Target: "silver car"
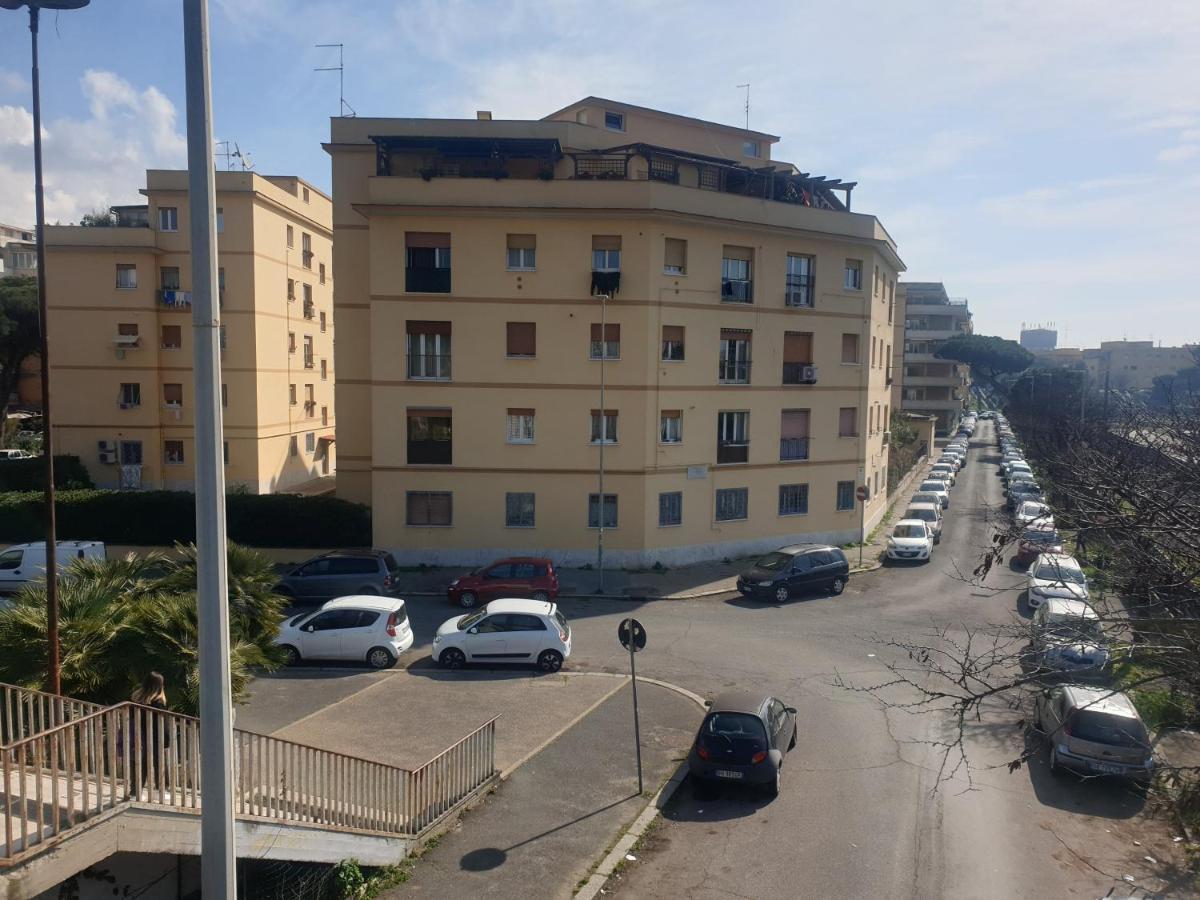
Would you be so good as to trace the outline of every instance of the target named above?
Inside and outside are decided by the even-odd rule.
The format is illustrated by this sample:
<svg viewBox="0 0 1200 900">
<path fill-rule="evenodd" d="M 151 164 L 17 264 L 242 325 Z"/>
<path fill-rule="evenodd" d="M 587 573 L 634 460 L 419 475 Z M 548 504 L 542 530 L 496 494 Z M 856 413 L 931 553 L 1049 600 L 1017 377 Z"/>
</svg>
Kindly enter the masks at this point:
<svg viewBox="0 0 1200 900">
<path fill-rule="evenodd" d="M 1153 776 L 1156 762 L 1147 731 L 1136 708 L 1125 694 L 1104 688 L 1074 684 L 1068 684 L 1047 688 L 1037 697 L 1036 724 L 1050 744 L 1049 764 L 1052 772 L 1067 770 L 1081 774 L 1108 775 L 1145 780 Z"/>
<path fill-rule="evenodd" d="M 1110 660 L 1110 653 L 1105 635 L 1097 613 L 1088 603 L 1080 600 L 1055 597 L 1046 600 L 1036 611 L 1033 618 L 1033 641 L 1034 659 L 1040 667 L 1059 672 L 1071 672 L 1078 676 L 1083 675 L 1102 676 L 1106 673 Z"/>
</svg>

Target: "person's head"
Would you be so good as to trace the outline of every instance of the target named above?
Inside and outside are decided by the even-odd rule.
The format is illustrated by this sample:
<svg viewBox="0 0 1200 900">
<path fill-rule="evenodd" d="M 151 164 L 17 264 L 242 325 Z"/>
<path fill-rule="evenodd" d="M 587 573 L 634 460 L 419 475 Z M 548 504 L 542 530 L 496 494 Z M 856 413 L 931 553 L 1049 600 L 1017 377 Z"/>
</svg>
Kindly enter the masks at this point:
<svg viewBox="0 0 1200 900">
<path fill-rule="evenodd" d="M 159 701 L 166 704 L 165 684 L 163 676 L 156 671 L 152 671 L 146 677 L 139 688 L 134 692 L 133 699 L 137 703 L 150 704 Z"/>
</svg>

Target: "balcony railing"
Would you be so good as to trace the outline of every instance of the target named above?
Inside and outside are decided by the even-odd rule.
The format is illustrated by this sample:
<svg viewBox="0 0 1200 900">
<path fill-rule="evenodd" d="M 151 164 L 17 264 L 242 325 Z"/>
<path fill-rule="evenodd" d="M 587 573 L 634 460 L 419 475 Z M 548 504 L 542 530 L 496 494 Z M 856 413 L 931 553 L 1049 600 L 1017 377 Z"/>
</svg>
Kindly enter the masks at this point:
<svg viewBox="0 0 1200 900">
<path fill-rule="evenodd" d="M 721 302 L 753 303 L 753 281 L 747 280 L 723 279 L 721 287 Z"/>
<path fill-rule="evenodd" d="M 809 385 L 816 384 L 818 380 L 818 374 L 817 367 L 808 363 L 792 363 L 784 362 L 783 367 L 782 383 L 786 385 Z"/>
<path fill-rule="evenodd" d="M 409 440 L 407 446 L 407 461 L 409 465 L 420 464 L 441 464 L 450 465 L 452 461 L 452 440 Z"/>
<path fill-rule="evenodd" d="M 717 454 L 717 464 L 736 463 L 744 463 L 748 461 L 748 443 L 735 443 L 719 442 Z"/>
<path fill-rule="evenodd" d="M 809 458 L 809 443 L 810 439 L 806 436 L 801 438 L 782 438 L 780 442 L 780 460 L 805 460 Z"/>
<path fill-rule="evenodd" d="M 451 293 L 451 268 L 418 268 L 408 267 L 406 271 L 406 292 L 427 293 Z"/>
<path fill-rule="evenodd" d="M 158 300 L 162 305 L 172 308 L 190 308 L 192 303 L 192 295 L 190 291 L 185 291 L 174 289 L 160 289 L 157 293 Z"/>
<path fill-rule="evenodd" d="M 814 296 L 812 278 L 806 276 L 788 275 L 786 279 L 785 292 L 785 305 L 792 307 L 802 307 L 811 308 L 814 304 Z"/>
<path fill-rule="evenodd" d="M 720 359 L 719 364 L 719 383 L 726 384 L 750 384 L 751 360 L 736 360 Z"/>
<path fill-rule="evenodd" d="M 451 376 L 451 354 L 408 354 L 407 378 L 417 380 L 449 380 Z"/>
</svg>

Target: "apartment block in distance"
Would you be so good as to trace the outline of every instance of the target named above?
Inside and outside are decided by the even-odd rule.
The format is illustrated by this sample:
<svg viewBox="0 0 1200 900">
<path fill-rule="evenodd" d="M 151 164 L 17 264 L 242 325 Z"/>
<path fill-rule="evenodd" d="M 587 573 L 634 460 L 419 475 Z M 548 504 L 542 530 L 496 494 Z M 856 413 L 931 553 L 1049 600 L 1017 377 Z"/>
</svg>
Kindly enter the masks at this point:
<svg viewBox="0 0 1200 900">
<path fill-rule="evenodd" d="M 874 216 L 849 210 L 853 184 L 809 174 L 771 157 L 775 136 L 589 96 L 540 120 L 339 118 L 332 120 L 335 254 L 340 278 L 334 301 L 338 319 L 339 495 L 372 504 L 375 543 L 410 561 L 474 563 L 511 552 L 548 554 L 564 565 L 594 561 L 601 522 L 607 559 L 616 564 L 679 563 L 759 552 L 797 541 L 846 542 L 861 533 L 855 486 L 868 484 L 867 529 L 882 518 L 886 503 L 888 377 L 896 280 L 903 267 L 894 242 Z"/>
<path fill-rule="evenodd" d="M 0 224 L 0 277 L 25 275 L 30 276 L 36 275 L 36 244 L 33 227 L 29 228 Z"/>
<path fill-rule="evenodd" d="M 904 411 L 937 417 L 936 431 L 940 436 L 954 431 L 969 400 L 970 384 L 969 366 L 937 358 L 935 353 L 945 341 L 955 336 L 973 332 L 971 315 L 966 299 L 950 298 L 942 282 L 902 282 L 900 288 L 904 327 L 903 360 L 900 399 Z"/>
<path fill-rule="evenodd" d="M 112 227 L 48 226 L 47 265 L 52 403 L 57 452 L 79 455 L 98 486 L 131 489 L 190 489 L 194 486 L 192 277 L 186 171 L 148 170 L 144 205 L 115 207 Z M 330 198 L 298 178 L 223 171 L 216 173 L 222 394 L 227 485 L 261 493 L 277 491 L 334 471 L 334 412 L 332 214 Z"/>
</svg>

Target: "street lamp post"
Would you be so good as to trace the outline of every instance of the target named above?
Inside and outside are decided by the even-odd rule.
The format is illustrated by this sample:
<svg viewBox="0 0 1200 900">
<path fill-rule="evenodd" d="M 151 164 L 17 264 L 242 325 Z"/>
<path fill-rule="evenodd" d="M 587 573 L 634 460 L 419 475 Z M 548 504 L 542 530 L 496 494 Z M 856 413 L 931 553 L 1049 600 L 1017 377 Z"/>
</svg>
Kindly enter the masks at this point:
<svg viewBox="0 0 1200 900">
<path fill-rule="evenodd" d="M 40 374 L 43 424 L 44 500 L 46 519 L 46 542 L 45 563 L 47 604 L 48 676 L 48 691 L 53 694 L 61 694 L 58 591 L 57 572 L 54 466 L 49 384 L 48 327 L 45 268 L 43 167 L 42 160 L 40 86 L 38 48 L 39 13 L 41 9 L 56 10 L 79 9 L 89 4 L 90 0 L 0 0 L 0 8 L 14 10 L 26 5 L 29 10 L 29 25 L 31 33 L 31 69 L 34 169 L 35 179 L 35 227 L 37 282 L 40 335 Z"/>
</svg>

